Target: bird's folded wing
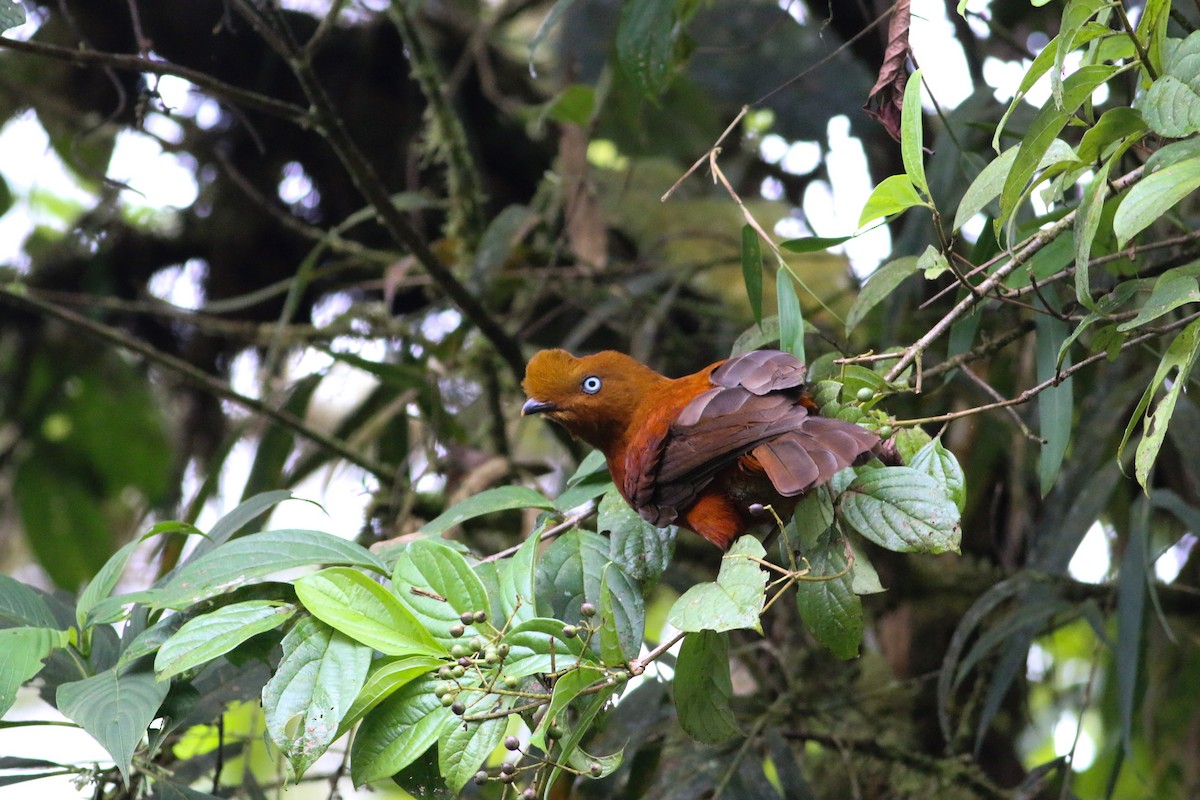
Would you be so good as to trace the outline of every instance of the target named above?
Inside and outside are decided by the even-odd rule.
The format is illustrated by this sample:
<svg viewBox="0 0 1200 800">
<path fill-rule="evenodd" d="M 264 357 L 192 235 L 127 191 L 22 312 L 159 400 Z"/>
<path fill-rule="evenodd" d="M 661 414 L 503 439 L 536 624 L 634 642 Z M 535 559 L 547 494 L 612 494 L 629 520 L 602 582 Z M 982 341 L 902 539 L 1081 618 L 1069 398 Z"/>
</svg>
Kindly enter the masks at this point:
<svg viewBox="0 0 1200 800">
<path fill-rule="evenodd" d="M 715 387 L 693 398 L 653 446 L 642 451 L 640 462 L 627 472 L 632 503 L 649 520 L 663 525 L 688 506 L 722 468 L 749 453 L 758 461 L 779 493 L 791 497 L 829 480 L 838 471 L 850 465 L 879 442 L 876 435 L 850 422 L 812 416 L 801 400 L 804 366 L 796 358 L 780 351 L 756 351 L 726 361 L 709 376 Z"/>
</svg>

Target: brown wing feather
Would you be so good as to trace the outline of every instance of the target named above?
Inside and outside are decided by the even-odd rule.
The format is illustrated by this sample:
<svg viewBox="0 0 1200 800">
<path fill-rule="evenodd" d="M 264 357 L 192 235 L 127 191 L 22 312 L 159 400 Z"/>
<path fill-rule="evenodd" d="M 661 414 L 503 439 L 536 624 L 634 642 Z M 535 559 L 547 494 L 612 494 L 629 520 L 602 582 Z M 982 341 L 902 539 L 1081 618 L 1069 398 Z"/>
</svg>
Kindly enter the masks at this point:
<svg viewBox="0 0 1200 800">
<path fill-rule="evenodd" d="M 878 442 L 877 436 L 850 422 L 811 416 L 801 401 L 804 365 L 791 355 L 778 351 L 755 351 L 723 362 L 709 376 L 715 387 L 701 394 L 686 405 L 654 446 L 653 458 L 641 457 L 638 470 L 631 464 L 626 480 L 631 502 L 648 521 L 675 520 L 680 510 L 688 507 L 721 469 L 751 452 L 781 495 L 792 496 L 829 480 L 836 472 L 852 464 Z"/>
</svg>

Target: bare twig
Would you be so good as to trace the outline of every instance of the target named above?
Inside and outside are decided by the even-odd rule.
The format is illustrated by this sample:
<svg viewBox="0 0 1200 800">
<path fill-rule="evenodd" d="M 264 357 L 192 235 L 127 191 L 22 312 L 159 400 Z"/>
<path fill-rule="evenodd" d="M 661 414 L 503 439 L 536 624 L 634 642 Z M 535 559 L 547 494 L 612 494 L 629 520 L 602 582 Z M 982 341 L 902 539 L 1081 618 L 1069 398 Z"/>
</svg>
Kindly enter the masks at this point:
<svg viewBox="0 0 1200 800">
<path fill-rule="evenodd" d="M 567 517 L 560 523 L 543 531 L 538 535 L 539 541 L 545 541 L 553 538 L 575 527 L 582 521 L 593 515 L 598 510 L 594 500 L 577 512 Z M 512 555 L 518 551 L 522 545 L 516 545 L 480 559 L 480 563 L 493 562 Z"/>
</svg>

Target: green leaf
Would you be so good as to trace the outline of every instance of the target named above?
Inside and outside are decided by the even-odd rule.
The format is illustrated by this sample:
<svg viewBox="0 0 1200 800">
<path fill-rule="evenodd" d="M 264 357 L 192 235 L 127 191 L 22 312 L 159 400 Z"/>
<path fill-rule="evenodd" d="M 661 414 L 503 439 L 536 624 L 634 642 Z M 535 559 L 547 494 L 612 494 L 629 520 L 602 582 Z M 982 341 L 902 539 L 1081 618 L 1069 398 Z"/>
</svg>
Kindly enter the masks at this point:
<svg viewBox="0 0 1200 800">
<path fill-rule="evenodd" d="M 797 607 L 802 620 L 816 639 L 840 659 L 849 659 L 857 657 L 863 634 L 863 624 L 861 602 L 853 589 L 853 580 L 841 537 L 825 535 L 816 547 L 803 552 L 812 570 L 797 582 Z"/>
<path fill-rule="evenodd" d="M 286 760 L 292 780 L 298 780 L 338 736 L 342 719 L 349 712 L 365 681 L 371 661 L 371 650 L 312 617 L 303 617 L 282 641 L 283 656 L 274 674 L 262 689 L 262 702 L 267 732 Z"/>
<path fill-rule="evenodd" d="M 561 712 L 586 689 L 604 678 L 604 672 L 593 668 L 580 667 L 567 672 L 555 680 L 550 702 L 541 722 L 534 731 L 529 742 L 532 746 L 542 750 L 549 750 L 546 739 L 549 726 L 554 723 Z"/>
<path fill-rule="evenodd" d="M 367 713 L 402 687 L 446 663 L 443 659 L 427 656 L 416 655 L 396 658 L 388 657 L 379 658 L 370 663 L 368 674 L 357 696 L 341 720 L 335 739 L 343 735 Z"/>
<path fill-rule="evenodd" d="M 762 312 L 763 292 L 763 266 L 761 250 L 761 243 L 757 232 L 752 225 L 746 224 L 742 230 L 742 264 L 743 278 L 752 312 L 756 323 L 761 325 L 763 316 Z"/>
<path fill-rule="evenodd" d="M 501 616 L 496 622 L 496 626 L 515 625 L 536 617 L 536 599 L 534 581 L 537 551 L 540 543 L 540 537 L 535 533 L 526 538 L 516 553 L 510 558 L 500 560 L 496 563 L 497 579 L 499 590 L 498 596 L 493 598 L 494 606 L 498 608 Z"/>
<path fill-rule="evenodd" d="M 0 620 L 14 625 L 52 628 L 58 625 L 53 613 L 41 594 L 34 589 L 8 575 L 0 573 Z"/>
<path fill-rule="evenodd" d="M 568 621 L 581 619 L 580 607 L 586 600 L 598 605 L 600 590 L 600 580 L 605 566 L 610 562 L 608 540 L 596 533 L 576 529 L 558 538 L 542 555 L 537 564 L 535 574 L 535 588 L 538 610 L 542 615 Z"/>
<path fill-rule="evenodd" d="M 334 567 L 297 579 L 294 583 L 298 598 L 313 616 L 354 639 L 375 648 L 386 655 L 399 656 L 417 654 L 444 656 L 447 651 L 396 596 L 361 572 L 346 567 Z"/>
<path fill-rule="evenodd" d="M 856 297 L 846 318 L 846 329 L 847 335 L 859 324 L 869 311 L 891 294 L 893 290 L 917 270 L 917 258 L 913 256 L 904 256 L 888 262 L 874 271 Z"/>
<path fill-rule="evenodd" d="M 670 81 L 676 42 L 675 0 L 642 0 L 632 3 L 622 3 L 618 19 L 615 41 L 618 64 L 643 94 L 653 97 L 660 94 Z"/>
<path fill-rule="evenodd" d="M 897 451 L 904 463 L 911 466 L 912 460 L 921 449 L 931 441 L 931 436 L 920 427 L 913 427 L 900 429 L 894 435 Z"/>
<path fill-rule="evenodd" d="M 20 3 L 12 2 L 4 2 L 0 4 L 0 32 L 23 25 L 26 20 L 25 9 Z"/>
<path fill-rule="evenodd" d="M 1171 208 L 1200 187 L 1200 155 L 1167 166 L 1139 181 L 1120 202 L 1113 220 L 1113 228 L 1117 238 L 1117 249 L 1123 248 L 1128 241 L 1161 217 Z"/>
<path fill-rule="evenodd" d="M 1183 330 L 1172 342 L 1163 356 L 1154 377 L 1148 386 L 1127 427 L 1118 451 L 1119 456 L 1136 422 L 1148 408 L 1151 399 L 1173 370 L 1177 370 L 1167 393 L 1153 412 L 1145 415 L 1143 436 L 1135 452 L 1135 476 L 1146 492 L 1150 492 L 1149 477 L 1151 469 L 1161 447 L 1169 423 L 1182 390 L 1186 385 L 1200 349 L 1200 321 L 1196 321 Z"/>
<path fill-rule="evenodd" d="M 638 584 L 615 563 L 609 562 L 602 572 L 599 597 L 599 629 L 598 633 L 601 660 L 605 665 L 616 666 L 627 662 L 638 656 L 644 635 L 645 613 L 642 593 Z"/>
<path fill-rule="evenodd" d="M 411 543 L 398 557 L 392 579 L 392 589 L 417 620 L 447 651 L 457 639 L 449 634 L 449 629 L 463 614 L 491 610 L 490 602 L 483 584 L 462 555 L 444 543 L 427 539 L 419 539 Z M 473 624 L 466 627 L 468 637 L 485 631 Z"/>
<path fill-rule="evenodd" d="M 917 261 L 917 270 L 923 272 L 925 280 L 933 280 L 951 268 L 945 255 L 933 245 L 928 245 Z"/>
<path fill-rule="evenodd" d="M 926 205 L 907 175 L 893 175 L 883 180 L 872 192 L 865 204 L 858 223 L 860 228 L 870 222 L 882 217 L 887 217 L 917 206 Z"/>
<path fill-rule="evenodd" d="M 1089 164 L 1112 158 L 1111 153 L 1123 148 L 1126 143 L 1140 138 L 1146 131 L 1147 127 L 1140 112 L 1126 106 L 1107 109 L 1094 126 L 1084 133 L 1077 149 L 1077 156 L 1080 162 Z M 1117 148 L 1111 148 L 1115 143 Z"/>
<path fill-rule="evenodd" d="M 802 361 L 805 360 L 804 337 L 805 323 L 801 306 L 791 279 L 786 269 L 780 269 L 776 274 L 777 303 L 779 331 L 780 349 L 790 353 Z"/>
<path fill-rule="evenodd" d="M 695 584 L 675 602 L 668 616 L 669 623 L 681 631 L 690 632 L 709 630 L 718 632 L 739 629 L 750 629 L 761 632 L 760 614 L 765 596 L 767 576 L 755 559 L 762 559 L 766 553 L 760 542 L 752 536 L 743 536 L 736 541 L 728 553 L 724 554 L 716 582 Z"/>
<path fill-rule="evenodd" d="M 673 695 L 680 726 L 693 739 L 706 744 L 719 744 L 743 733 L 729 706 L 732 690 L 729 659 L 728 634 L 711 631 L 697 631 L 689 634 L 684 638 L 676 664 L 673 685 Z"/>
<path fill-rule="evenodd" d="M 79 681 L 61 684 L 56 692 L 56 705 L 61 712 L 81 726 L 111 755 L 127 784 L 134 751 L 141 742 L 149 725 L 156 717 L 170 687 L 170 681 L 158 681 L 150 671 L 131 671 L 118 674 L 117 669 L 110 669 Z"/>
<path fill-rule="evenodd" d="M 409 682 L 381 703 L 364 717 L 351 746 L 351 776 L 356 786 L 392 776 L 417 759 L 442 736 L 461 722 L 434 694 L 435 679 L 427 678 Z"/>
<path fill-rule="evenodd" d="M 1001 212 L 996 223 L 1003 228 L 1014 215 L 1018 200 L 1024 196 L 1027 187 L 1034 174 L 1041 166 L 1043 157 L 1070 117 L 1088 99 L 1096 88 L 1110 79 L 1117 73 L 1117 68 L 1109 66 L 1083 66 L 1065 80 L 1062 107 L 1057 106 L 1054 98 L 1048 99 L 1031 124 L 1019 147 L 1017 156 L 1001 190 Z"/>
<path fill-rule="evenodd" d="M 1187 303 L 1200 302 L 1200 284 L 1194 274 L 1187 274 L 1200 265 L 1199 261 L 1192 264 L 1168 270 L 1156 279 L 1150 295 L 1135 318 L 1119 324 L 1117 330 L 1123 332 L 1132 330 L 1157 318 Z"/>
<path fill-rule="evenodd" d="M 1117 599 L 1117 628 L 1115 662 L 1115 682 L 1121 738 L 1126 752 L 1130 750 L 1139 669 L 1142 659 L 1141 641 L 1144 624 L 1144 613 L 1148 576 L 1149 504 L 1143 499 L 1132 507 L 1130 514 L 1130 537 L 1122 557 L 1118 576 Z M 1181 377 L 1177 383 L 1185 382 Z"/>
<path fill-rule="evenodd" d="M 261 493 L 248 498 L 218 520 L 210 529 L 207 536 L 202 538 L 185 563 L 189 563 L 196 560 L 214 548 L 237 536 L 253 521 L 277 504 L 285 500 L 291 499 L 295 496 L 288 490 L 276 490 Z"/>
<path fill-rule="evenodd" d="M 465 722 L 452 728 L 438 740 L 438 754 L 439 770 L 451 792 L 456 794 L 464 788 L 492 752 L 500 746 L 505 736 L 507 717 L 498 717 L 478 722 Z"/>
<path fill-rule="evenodd" d="M 1108 189 L 1108 176 L 1115 159 L 1109 159 L 1097 172 L 1093 180 L 1083 191 L 1083 196 L 1079 205 L 1074 230 L 1075 256 L 1075 288 L 1077 300 L 1092 312 L 1098 309 L 1091 296 L 1091 287 L 1089 261 L 1093 242 L 1100 225 L 1104 209 L 1104 202 Z"/>
<path fill-rule="evenodd" d="M 924 153 L 922 124 L 923 118 L 921 99 L 921 69 L 917 69 L 910 75 L 906 85 L 902 106 L 901 127 L 901 151 L 905 172 L 911 183 L 925 198 L 930 198 L 931 194 L 925 174 L 923 161 Z"/>
<path fill-rule="evenodd" d="M 575 472 L 567 481 L 566 488 L 554 501 L 554 508 L 564 514 L 607 491 L 612 485 L 605 458 L 600 451 L 593 450 L 582 461 Z"/>
<path fill-rule="evenodd" d="M 943 446 L 940 436 L 928 442 L 907 462 L 908 466 L 931 476 L 939 483 L 960 512 L 965 508 L 966 498 L 965 476 L 959 463 L 953 452 Z"/>
<path fill-rule="evenodd" d="M 386 565 L 363 547 L 334 535 L 318 531 L 288 529 L 258 533 L 228 542 L 191 561 L 179 570 L 164 588 L 150 591 L 144 597 L 156 607 L 179 609 L 249 583 L 257 578 L 297 567 L 327 564 L 362 567 L 385 575 L 388 571 Z"/>
<path fill-rule="evenodd" d="M 524 486 L 502 486 L 481 492 L 456 504 L 423 526 L 421 532 L 429 536 L 437 536 L 469 519 L 500 511 L 524 508 L 537 508 L 545 510 L 553 510 L 556 506 L 539 492 Z"/>
<path fill-rule="evenodd" d="M 529 51 L 528 62 L 531 73 L 535 72 L 533 60 L 536 50 L 562 16 L 576 0 L 556 0 L 539 26 L 529 44 Z"/>
<path fill-rule="evenodd" d="M 506 634 L 503 641 L 510 646 L 510 653 L 504 663 L 504 674 L 518 678 L 539 673 L 557 672 L 575 665 L 584 655 L 584 645 L 579 636 L 568 638 L 563 635 L 564 624 L 559 620 L 544 618 L 535 618 L 520 624 Z"/>
<path fill-rule="evenodd" d="M 1066 378 L 1056 385 L 1042 391 L 1038 396 L 1039 433 L 1045 442 L 1041 447 L 1038 469 L 1041 492 L 1044 497 L 1055 484 L 1072 432 L 1074 401 L 1071 378 Z M 1067 334 L 1066 324 L 1057 318 L 1043 312 L 1036 319 L 1036 377 L 1039 384 L 1054 378 L 1059 374 L 1059 353 Z M 1064 369 L 1070 366 L 1069 354 L 1065 354 L 1062 363 Z"/>
<path fill-rule="evenodd" d="M 163 643 L 155 659 L 155 671 L 161 681 L 201 665 L 227 653 L 254 636 L 279 626 L 292 616 L 296 609 L 295 605 L 270 601 L 248 601 L 228 605 L 189 620 L 172 636 Z"/>
<path fill-rule="evenodd" d="M 961 537 L 960 516 L 957 508 L 934 478 L 910 467 L 864 467 L 858 469 L 858 475 L 838 500 L 841 517 L 861 535 L 887 549 L 902 552 L 939 553 L 949 551 L 958 552 Z"/>
<path fill-rule="evenodd" d="M 640 517 L 624 500 L 614 487 L 602 499 L 599 505 L 597 527 L 599 532 L 608 534 L 610 545 L 610 558 L 631 577 L 642 584 L 643 592 L 647 592 L 656 583 L 671 561 L 678 530 L 676 526 L 658 528 Z"/>
<path fill-rule="evenodd" d="M 0 628 L 0 716 L 6 714 L 14 703 L 17 691 L 24 683 L 35 676 L 43 667 L 42 661 L 57 649 L 65 648 L 70 640 L 69 632 L 43 627 L 23 627 Z"/>
<path fill-rule="evenodd" d="M 853 235 L 837 237 L 805 237 L 779 242 L 780 248 L 791 252 L 803 254 L 807 253 L 820 252 L 844 243 L 856 237 Z"/>
<path fill-rule="evenodd" d="M 856 595 L 873 594 L 885 591 L 875 568 L 859 545 L 857 545 L 854 539 L 849 539 L 851 550 L 854 556 L 853 566 L 851 570 L 851 588 Z"/>
<path fill-rule="evenodd" d="M 79 628 L 84 629 L 88 621 L 89 614 L 98 603 L 108 597 L 116 586 L 130 557 L 143 540 L 139 538 L 127 543 L 112 555 L 83 590 L 76 606 L 76 621 Z"/>
<path fill-rule="evenodd" d="M 998 197 L 1016 158 L 1019 147 L 1014 145 L 993 160 L 979 173 L 966 190 L 959 204 L 952 227 L 956 231 Z"/>
<path fill-rule="evenodd" d="M 1155 80 L 1138 104 L 1146 122 L 1155 133 L 1170 138 L 1182 138 L 1200 131 L 1200 32 L 1193 32 L 1184 41 L 1170 40 L 1174 46 L 1165 59 L 1163 74 Z"/>
</svg>

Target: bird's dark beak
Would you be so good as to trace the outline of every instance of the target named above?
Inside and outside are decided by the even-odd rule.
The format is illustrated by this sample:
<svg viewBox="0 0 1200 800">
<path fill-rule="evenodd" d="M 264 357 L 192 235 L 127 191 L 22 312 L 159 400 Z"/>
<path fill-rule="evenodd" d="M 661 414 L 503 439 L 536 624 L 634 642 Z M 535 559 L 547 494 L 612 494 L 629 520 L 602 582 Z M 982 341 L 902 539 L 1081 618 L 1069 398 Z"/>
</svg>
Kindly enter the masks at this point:
<svg viewBox="0 0 1200 800">
<path fill-rule="evenodd" d="M 531 398 L 523 404 L 520 415 L 524 416 L 552 411 L 557 408 L 552 402 L 538 400 L 534 398 Z"/>
</svg>

